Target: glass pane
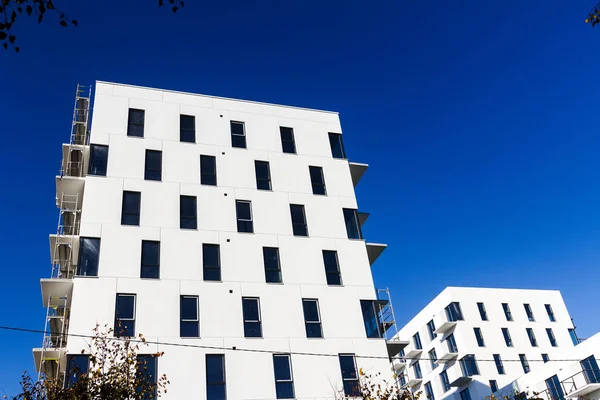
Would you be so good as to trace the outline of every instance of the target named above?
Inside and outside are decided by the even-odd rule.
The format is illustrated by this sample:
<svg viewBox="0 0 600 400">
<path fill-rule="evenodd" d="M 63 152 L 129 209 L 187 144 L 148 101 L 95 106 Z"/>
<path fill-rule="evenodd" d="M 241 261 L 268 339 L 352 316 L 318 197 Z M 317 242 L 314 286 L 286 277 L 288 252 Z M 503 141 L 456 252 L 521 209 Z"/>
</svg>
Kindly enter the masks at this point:
<svg viewBox="0 0 600 400">
<path fill-rule="evenodd" d="M 346 396 L 353 397 L 358 397 L 360 394 L 359 385 L 358 380 L 353 380 L 349 381 L 344 381 L 343 386 L 344 384 L 344 391 L 346 395 Z"/>
<path fill-rule="evenodd" d="M 183 130 L 189 130 L 194 131 L 195 129 L 195 116 L 181 115 L 180 116 L 180 128 Z"/>
<path fill-rule="evenodd" d="M 244 325 L 244 329 L 245 337 L 262 337 L 261 324 L 260 322 L 245 322 Z"/>
<path fill-rule="evenodd" d="M 279 264 L 279 253 L 278 248 L 267 247 L 263 247 L 263 253 L 264 263 L 265 269 L 271 271 L 280 269 Z"/>
<path fill-rule="evenodd" d="M 194 297 L 182 296 L 181 299 L 181 319 L 186 320 L 198 320 L 198 298 Z"/>
<path fill-rule="evenodd" d="M 245 321 L 251 320 L 252 321 L 259 321 L 259 306 L 258 299 L 249 299 L 245 298 L 247 299 L 243 299 L 243 315 Z"/>
<path fill-rule="evenodd" d="M 346 158 L 341 135 L 333 133 L 329 133 L 329 139 L 333 158 Z"/>
<path fill-rule="evenodd" d="M 375 310 L 375 306 L 374 301 L 370 300 L 360 300 L 363 317 L 363 320 L 367 337 L 370 338 L 380 338 L 381 336 L 379 329 L 379 323 L 377 314 Z"/>
<path fill-rule="evenodd" d="M 142 241 L 142 265 L 159 265 L 160 242 L 154 241 Z"/>
<path fill-rule="evenodd" d="M 90 159 L 89 163 L 88 174 L 92 175 L 105 176 L 107 172 L 108 146 L 98 145 L 90 145 Z"/>
<path fill-rule="evenodd" d="M 280 127 L 280 132 L 282 141 L 293 141 L 294 139 L 293 133 L 293 129 L 288 127 Z"/>
<path fill-rule="evenodd" d="M 100 247 L 100 238 L 82 238 L 80 240 L 80 245 L 78 267 L 78 275 L 85 276 L 97 276 L 98 274 L 99 251 Z"/>
<path fill-rule="evenodd" d="M 326 275 L 328 285 L 341 285 L 341 277 L 339 273 L 340 272 L 333 272 L 329 273 L 329 271 Z"/>
<path fill-rule="evenodd" d="M 307 322 L 306 324 L 305 322 L 306 329 L 306 333 L 308 338 L 323 338 L 321 324 L 319 323 Z"/>
<path fill-rule="evenodd" d="M 335 251 L 323 250 L 323 257 L 325 266 L 325 270 L 328 272 L 338 272 L 339 270 L 338 265 L 337 252 Z"/>
<path fill-rule="evenodd" d="M 135 124 L 144 124 L 144 119 L 145 111 L 143 110 L 135 109 L 131 109 L 130 107 L 129 112 L 129 122 Z"/>
<path fill-rule="evenodd" d="M 304 206 L 302 205 L 296 205 L 292 204 L 290 206 L 292 222 L 296 224 L 305 224 L 304 210 Z"/>
<path fill-rule="evenodd" d="M 270 190 L 271 188 L 270 182 L 269 163 L 264 161 L 255 161 L 255 171 L 257 182 L 257 189 L 266 190 Z"/>
<path fill-rule="evenodd" d="M 344 218 L 346 226 L 348 238 L 353 239 L 361 239 L 360 229 L 358 225 L 358 221 L 356 215 L 356 210 L 350 209 L 343 209 Z"/>
<path fill-rule="evenodd" d="M 240 136 L 232 135 L 232 147 L 239 148 L 246 148 L 246 140 L 245 136 Z"/>
<path fill-rule="evenodd" d="M 317 301 L 315 300 L 303 300 L 303 309 L 304 313 L 305 321 L 312 322 L 318 322 L 319 320 L 318 308 Z"/>
<path fill-rule="evenodd" d="M 357 379 L 355 364 L 354 355 L 340 355 L 339 357 L 340 365 L 342 376 L 344 380 L 349 379 Z"/>
<path fill-rule="evenodd" d="M 224 370 L 224 356 L 217 354 L 206 354 L 206 363 L 207 383 L 220 383 L 225 381 Z"/>
<path fill-rule="evenodd" d="M 299 223 L 301 224 L 293 224 L 293 234 L 296 236 L 308 236 L 307 227 L 304 223 Z"/>
<path fill-rule="evenodd" d="M 204 269 L 204 280 L 207 281 L 221 281 L 221 274 L 220 269 L 209 268 L 205 268 L 207 269 Z"/>
<path fill-rule="evenodd" d="M 159 279 L 159 275 L 160 271 L 158 266 L 142 266 L 141 271 L 140 277 L 142 278 L 153 279 Z"/>
<path fill-rule="evenodd" d="M 268 271 L 265 271 L 266 282 L 269 283 L 281 283 L 282 281 L 281 274 L 279 270 L 272 271 L 266 270 Z"/>
<path fill-rule="evenodd" d="M 293 399 L 294 397 L 294 392 L 293 383 L 291 382 L 277 382 L 276 385 L 276 395 L 277 399 Z"/>
<path fill-rule="evenodd" d="M 189 217 L 195 217 L 196 215 L 196 198 L 191 196 L 181 196 L 180 199 L 180 211 L 182 216 Z"/>
<path fill-rule="evenodd" d="M 79 378 L 80 374 L 87 374 L 89 367 L 89 355 L 72 355 L 67 357 L 67 367 L 66 371 L 67 377 L 67 387 L 71 387 L 76 383 Z"/>
<path fill-rule="evenodd" d="M 244 135 L 244 124 L 241 122 L 237 122 L 231 121 L 230 123 L 231 131 L 232 135 Z"/>
<path fill-rule="evenodd" d="M 134 317 L 135 296 L 131 295 L 117 295 L 116 306 L 116 314 L 118 318 L 133 319 Z"/>
<path fill-rule="evenodd" d="M 140 210 L 140 203 L 141 193 L 137 192 L 133 192 L 125 191 L 123 194 L 123 214 L 139 214 Z"/>
<path fill-rule="evenodd" d="M 216 172 L 216 157 L 212 156 L 201 155 L 201 170 L 203 174 L 215 174 Z"/>
<path fill-rule="evenodd" d="M 207 400 L 226 400 L 226 391 L 224 383 L 219 385 L 208 385 L 207 388 Z"/>
<path fill-rule="evenodd" d="M 219 245 L 213 244 L 203 244 L 203 254 L 202 252 L 203 260 L 203 266 L 219 267 L 220 263 L 219 256 L 219 249 L 220 249 Z"/>
<path fill-rule="evenodd" d="M 237 223 L 237 230 L 238 232 L 249 233 L 253 233 L 253 223 L 252 221 L 248 221 L 238 220 Z"/>
<path fill-rule="evenodd" d="M 251 216 L 250 203 L 246 201 L 236 201 L 236 207 L 237 219 L 240 220 L 252 220 Z"/>
<path fill-rule="evenodd" d="M 199 337 L 199 323 L 196 321 L 181 321 L 180 326 L 180 336 L 183 337 Z"/>
<path fill-rule="evenodd" d="M 274 365 L 275 379 L 278 380 L 291 380 L 291 376 L 290 365 L 289 355 L 277 355 L 277 354 L 273 356 Z"/>
</svg>

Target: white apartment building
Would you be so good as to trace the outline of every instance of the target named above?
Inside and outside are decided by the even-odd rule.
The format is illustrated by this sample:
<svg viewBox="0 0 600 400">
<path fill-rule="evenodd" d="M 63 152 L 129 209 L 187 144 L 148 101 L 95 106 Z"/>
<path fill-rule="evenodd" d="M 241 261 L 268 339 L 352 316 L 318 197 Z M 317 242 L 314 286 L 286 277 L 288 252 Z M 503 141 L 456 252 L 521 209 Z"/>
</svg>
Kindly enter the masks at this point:
<svg viewBox="0 0 600 400">
<path fill-rule="evenodd" d="M 357 383 L 358 368 L 392 378 L 389 359 L 400 351 L 398 343 L 384 339 L 394 324 L 391 302 L 380 298 L 372 280 L 371 266 L 387 246 L 363 240 L 361 226 L 369 214 L 359 213 L 354 189 L 368 165 L 347 161 L 338 113 L 103 82 L 96 82 L 93 100 L 93 124 L 90 114 L 91 90 L 78 86 L 71 140 L 62 146 L 62 169 L 56 180 L 56 194 L 60 217 L 57 233 L 50 235 L 51 277 L 41 280 L 43 303 L 48 312 L 43 346 L 33 351 L 36 367 L 41 375 L 72 378 L 70 372 L 75 365 L 85 371 L 88 366 L 88 356 L 79 354 L 88 340 L 72 335 L 91 335 L 95 324 L 121 325 L 121 336 L 144 334 L 148 341 L 161 343 L 146 348 L 146 361 L 153 376 L 166 374 L 171 382 L 165 399 L 250 400 L 284 398 L 309 399 L 332 399 L 337 389 L 352 393 Z M 560 304 L 555 304 L 558 321 L 568 317 Z M 150 355 L 158 351 L 166 354 L 157 359 Z M 558 341 L 565 340 L 557 328 Z"/>
<path fill-rule="evenodd" d="M 398 332 L 397 339 L 408 344 L 400 354 L 402 358 L 392 361 L 401 385 L 406 385 L 421 393 L 431 400 L 453 397 L 457 400 L 469 400 L 482 399 L 509 384 L 521 375 L 537 368 L 566 350 L 572 349 L 577 340 L 571 318 L 559 291 L 547 290 L 495 289 L 489 288 L 449 287 L 443 291 Z"/>
</svg>

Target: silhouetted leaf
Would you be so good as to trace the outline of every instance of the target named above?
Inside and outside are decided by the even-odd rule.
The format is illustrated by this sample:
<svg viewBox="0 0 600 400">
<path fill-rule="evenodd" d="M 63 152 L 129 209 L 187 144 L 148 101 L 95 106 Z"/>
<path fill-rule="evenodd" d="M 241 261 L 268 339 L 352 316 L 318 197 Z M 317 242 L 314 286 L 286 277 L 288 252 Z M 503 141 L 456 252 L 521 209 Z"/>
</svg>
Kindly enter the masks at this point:
<svg viewBox="0 0 600 400">
<path fill-rule="evenodd" d="M 0 31 L 0 40 L 2 40 L 6 39 L 7 35 L 8 36 L 6 32 L 4 32 Z"/>
<path fill-rule="evenodd" d="M 163 0 L 158 0 L 158 3 L 159 7 L 163 6 Z"/>
<path fill-rule="evenodd" d="M 3 43 L 3 46 L 5 50 L 9 47 L 8 46 L 7 43 Z"/>
<path fill-rule="evenodd" d="M 14 47 L 15 50 L 18 54 L 20 51 L 20 47 L 16 46 L 18 47 Z"/>
<path fill-rule="evenodd" d="M 29 16 L 32 14 L 33 8 L 29 5 L 26 6 L 26 11 Z"/>
<path fill-rule="evenodd" d="M 14 42 L 16 38 L 14 35 L 10 35 L 9 38 L 9 40 L 11 44 L 14 43 Z"/>
<path fill-rule="evenodd" d="M 40 14 L 38 18 L 38 23 L 41 23 L 43 18 L 43 14 Z"/>
<path fill-rule="evenodd" d="M 182 7 L 184 7 L 184 1 L 180 1 L 181 8 Z"/>
<path fill-rule="evenodd" d="M 66 21 L 62 20 L 61 19 L 60 24 L 61 26 L 66 27 L 67 27 L 67 25 Z"/>
<path fill-rule="evenodd" d="M 72 20 L 71 23 L 75 26 L 76 26 L 77 28 L 78 24 L 77 20 Z"/>
<path fill-rule="evenodd" d="M 177 6 L 173 6 L 172 9 L 172 11 L 173 13 L 177 12 L 178 8 Z"/>
<path fill-rule="evenodd" d="M 0 30 L 6 29 L 4 28 L 6 27 L 4 23 L 0 23 Z"/>
</svg>

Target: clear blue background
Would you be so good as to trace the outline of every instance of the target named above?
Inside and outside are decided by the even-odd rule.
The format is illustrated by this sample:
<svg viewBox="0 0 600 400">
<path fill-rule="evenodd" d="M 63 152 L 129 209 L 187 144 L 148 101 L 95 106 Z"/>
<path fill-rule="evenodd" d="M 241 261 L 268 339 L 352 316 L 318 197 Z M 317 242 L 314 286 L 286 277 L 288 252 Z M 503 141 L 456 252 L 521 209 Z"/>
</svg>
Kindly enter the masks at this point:
<svg viewBox="0 0 600 400">
<path fill-rule="evenodd" d="M 377 286 L 391 288 L 399 322 L 406 322 L 445 286 L 460 285 L 560 289 L 583 338 L 600 330 L 598 295 L 600 251 L 600 145 L 597 84 L 600 65 L 600 31 L 582 23 L 595 0 L 459 1 L 390 1 L 374 2 L 315 0 L 293 1 L 187 1 L 186 8 L 174 15 L 151 0 L 125 1 L 119 9 L 101 2 L 60 1 L 58 5 L 79 21 L 80 28 L 63 28 L 48 15 L 42 26 L 24 18 L 15 27 L 22 53 L 0 52 L 0 161 L 3 178 L 0 241 L 2 266 L 0 324 L 43 329 L 43 318 L 38 278 L 50 276 L 48 234 L 56 230 L 57 212 L 54 203 L 54 176 L 59 170 L 61 143 L 68 140 L 76 82 L 92 83 L 95 79 L 339 111 L 349 158 L 371 164 L 357 189 L 361 210 L 372 214 L 364 229 L 367 239 L 390 245 L 373 269 Z M 41 335 L 0 331 L 0 387 L 14 395 L 21 371 L 33 370 L 31 348 L 41 345 Z"/>
</svg>

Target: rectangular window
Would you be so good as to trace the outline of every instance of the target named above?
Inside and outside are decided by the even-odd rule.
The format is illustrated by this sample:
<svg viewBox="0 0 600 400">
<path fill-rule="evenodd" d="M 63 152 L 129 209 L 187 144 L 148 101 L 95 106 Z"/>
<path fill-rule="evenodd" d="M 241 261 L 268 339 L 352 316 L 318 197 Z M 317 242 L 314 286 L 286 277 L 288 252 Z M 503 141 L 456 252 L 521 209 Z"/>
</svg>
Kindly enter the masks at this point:
<svg viewBox="0 0 600 400">
<path fill-rule="evenodd" d="M 246 140 L 245 127 L 244 122 L 230 121 L 231 139 L 232 147 L 241 148 L 246 148 Z"/>
<path fill-rule="evenodd" d="M 194 196 L 188 196 L 180 195 L 180 229 L 197 229 L 197 198 Z"/>
<path fill-rule="evenodd" d="M 437 358 L 437 354 L 435 348 L 433 348 L 428 352 L 431 365 L 431 369 L 434 370 L 436 367 Z"/>
<path fill-rule="evenodd" d="M 150 241 L 142 240 L 141 263 L 141 268 L 140 277 L 143 278 L 155 279 L 159 279 L 160 275 L 160 241 Z"/>
<path fill-rule="evenodd" d="M 180 115 L 180 141 L 183 142 L 195 143 L 195 116 L 184 115 Z"/>
<path fill-rule="evenodd" d="M 569 334 L 574 345 L 576 346 L 579 344 L 579 340 L 576 333 L 575 329 L 568 329 Z"/>
<path fill-rule="evenodd" d="M 139 226 L 140 222 L 140 214 L 141 192 L 124 191 L 122 201 L 122 209 L 121 224 L 126 225 Z"/>
<path fill-rule="evenodd" d="M 422 372 L 419 361 L 418 359 L 412 366 L 413 368 L 413 372 L 416 379 L 422 379 Z"/>
<path fill-rule="evenodd" d="M 274 373 L 275 377 L 276 391 L 276 399 L 294 399 L 294 389 L 292 372 L 291 367 L 291 358 L 289 354 L 273 354 Z"/>
<path fill-rule="evenodd" d="M 458 353 L 458 350 L 456 342 L 454 337 L 453 334 L 449 334 L 451 335 L 447 336 L 446 341 L 448 347 L 448 351 L 451 353 Z"/>
<path fill-rule="evenodd" d="M 245 337 L 262 337 L 262 331 L 260 311 L 260 304 L 258 298 L 242 298 L 243 311 L 244 327 L 244 333 Z"/>
<path fill-rule="evenodd" d="M 545 380 L 546 385 L 548 390 L 550 394 L 550 398 L 553 400 L 565 400 L 564 393 L 560 382 L 557 375 L 555 375 Z"/>
<path fill-rule="evenodd" d="M 479 347 L 485 347 L 485 344 L 483 336 L 480 328 L 476 327 L 474 327 L 474 333 Z"/>
<path fill-rule="evenodd" d="M 548 354 L 544 353 L 541 354 L 543 362 L 546 363 L 549 361 L 550 361 L 549 356 Z"/>
<path fill-rule="evenodd" d="M 598 366 L 597 361 L 593 354 L 585 359 L 580 361 L 580 364 L 584 373 L 587 384 L 600 383 L 600 370 Z"/>
<path fill-rule="evenodd" d="M 318 300 L 314 299 L 302 299 L 303 310 L 305 322 L 305 327 L 307 338 L 322 338 L 323 336 L 318 303 Z"/>
<path fill-rule="evenodd" d="M 430 338 L 430 340 L 434 340 L 437 336 L 437 335 L 435 332 L 436 327 L 435 326 L 434 320 L 433 319 L 429 321 L 427 325 L 428 331 Z"/>
<path fill-rule="evenodd" d="M 200 158 L 201 180 L 201 185 L 210 185 L 215 186 L 217 185 L 216 164 L 216 156 L 201 155 Z"/>
<path fill-rule="evenodd" d="M 144 179 L 147 180 L 161 181 L 162 177 L 162 152 L 154 150 L 146 150 L 145 155 L 145 168 Z"/>
<path fill-rule="evenodd" d="M 422 345 L 419 332 L 418 332 L 413 335 L 413 344 L 415 348 L 416 349 L 420 350 L 422 349 Z"/>
<path fill-rule="evenodd" d="M 498 387 L 497 382 L 496 380 L 489 380 L 489 384 L 491 392 L 494 393 L 498 391 Z"/>
<path fill-rule="evenodd" d="M 339 354 L 339 359 L 343 383 L 344 393 L 346 397 L 357 397 L 360 395 L 359 384 L 359 380 L 356 367 L 355 358 L 355 354 Z"/>
<path fill-rule="evenodd" d="M 88 175 L 106 176 L 107 172 L 107 166 L 109 146 L 104 145 L 90 144 L 90 155 L 88 169 Z"/>
<path fill-rule="evenodd" d="M 487 321 L 488 319 L 487 314 L 484 303 L 480 302 L 477 303 L 477 304 L 480 315 L 482 321 Z"/>
<path fill-rule="evenodd" d="M 556 347 L 558 346 L 556 341 L 555 337 L 551 328 L 546 328 L 547 335 L 549 339 L 551 346 Z"/>
<path fill-rule="evenodd" d="M 67 355 L 67 359 L 66 376 L 65 383 L 67 388 L 72 387 L 78 381 L 80 376 L 88 374 L 89 366 L 89 355 Z"/>
<path fill-rule="evenodd" d="M 519 358 L 524 372 L 526 375 L 529 371 L 530 373 L 530 367 L 527 359 L 525 354 L 519 354 Z"/>
<path fill-rule="evenodd" d="M 460 303 L 458 302 L 451 302 L 445 309 L 446 316 L 448 321 L 450 322 L 454 322 L 458 321 L 463 320 L 462 312 L 461 310 Z"/>
<path fill-rule="evenodd" d="M 405 385 L 406 385 L 406 376 L 404 372 L 399 372 L 398 375 L 398 377 L 400 384 L 401 387 Z"/>
<path fill-rule="evenodd" d="M 139 380 L 142 385 L 136 389 L 140 391 L 144 388 L 148 388 L 145 393 L 140 397 L 144 400 L 156 400 L 156 389 L 158 369 L 157 368 L 157 357 L 154 355 L 149 355 L 137 354 L 136 376 L 136 380 Z"/>
<path fill-rule="evenodd" d="M 527 317 L 530 322 L 534 322 L 535 320 L 530 304 L 525 303 L 524 306 L 524 308 L 526 312 Z"/>
<path fill-rule="evenodd" d="M 144 137 L 144 131 L 145 111 L 143 110 L 129 108 L 128 117 L 127 136 L 138 137 Z"/>
<path fill-rule="evenodd" d="M 98 276 L 99 255 L 101 239 L 97 238 L 81 237 L 80 240 L 80 245 L 77 269 L 77 276 Z"/>
<path fill-rule="evenodd" d="M 236 207 L 237 227 L 237 231 L 247 233 L 253 233 L 253 223 L 251 207 L 251 202 L 244 200 L 236 200 Z"/>
<path fill-rule="evenodd" d="M 362 239 L 362 235 L 361 228 L 359 223 L 357 210 L 353 209 L 348 209 L 344 208 L 343 213 L 346 226 L 347 234 L 349 239 Z"/>
<path fill-rule="evenodd" d="M 344 159 L 346 158 L 346 155 L 342 139 L 342 135 L 334 133 L 329 133 L 329 139 L 332 155 L 333 158 Z"/>
<path fill-rule="evenodd" d="M 284 153 L 296 154 L 295 142 L 293 128 L 285 127 L 280 127 L 280 134 L 282 145 L 282 149 Z"/>
<path fill-rule="evenodd" d="M 474 354 L 468 354 L 460 360 L 460 364 L 462 372 L 464 377 L 470 376 L 479 375 L 479 372 L 476 360 Z"/>
<path fill-rule="evenodd" d="M 202 244 L 203 270 L 203 277 L 205 281 L 221 281 L 220 251 L 220 246 L 217 244 Z"/>
<path fill-rule="evenodd" d="M 509 330 L 507 329 L 509 328 L 502 328 L 502 333 L 507 347 L 513 347 L 513 345 Z"/>
<path fill-rule="evenodd" d="M 279 248 L 267 247 L 263 247 L 263 255 L 265 272 L 266 282 L 269 283 L 282 283 L 282 278 L 279 253 Z"/>
<path fill-rule="evenodd" d="M 322 250 L 325 269 L 327 284 L 333 286 L 338 286 L 342 285 L 341 275 L 337 253 L 338 251 Z"/>
<path fill-rule="evenodd" d="M 534 332 L 532 328 L 526 328 L 527 335 L 529 339 L 530 343 L 532 347 L 537 347 L 537 341 Z"/>
<path fill-rule="evenodd" d="M 380 330 L 378 313 L 376 307 L 376 302 L 372 300 L 360 300 L 366 334 L 368 338 L 382 338 L 382 333 Z"/>
<path fill-rule="evenodd" d="M 194 296 L 180 295 L 180 337 L 199 337 L 199 313 L 198 296 Z"/>
<path fill-rule="evenodd" d="M 256 184 L 258 190 L 272 190 L 271 186 L 271 182 L 270 169 L 269 162 L 256 160 L 255 165 Z"/>
<path fill-rule="evenodd" d="M 431 382 L 427 382 L 424 386 L 425 386 L 425 390 L 426 398 L 429 400 L 435 400 L 435 399 L 432 387 Z"/>
<path fill-rule="evenodd" d="M 311 181 L 312 188 L 313 194 L 318 195 L 326 195 L 326 189 L 323 172 L 323 168 L 315 166 L 309 166 L 309 173 Z"/>
<path fill-rule="evenodd" d="M 509 307 L 508 303 L 502 303 L 502 307 L 507 321 L 513 321 L 512 314 Z"/>
<path fill-rule="evenodd" d="M 136 294 L 118 294 L 116 296 L 115 321 L 114 328 L 115 336 L 131 337 L 135 336 L 135 314 Z"/>
<path fill-rule="evenodd" d="M 440 379 L 442 388 L 444 392 L 444 393 L 450 390 L 451 388 L 446 369 L 440 373 Z"/>
<path fill-rule="evenodd" d="M 206 381 L 207 393 L 206 400 L 226 400 L 226 392 L 225 363 L 223 354 L 206 354 Z"/>
<path fill-rule="evenodd" d="M 555 322 L 556 321 L 552 308 L 550 304 L 545 304 L 545 308 L 547 312 L 549 319 L 551 322 Z"/>
<path fill-rule="evenodd" d="M 307 222 L 306 219 L 304 205 L 290 204 L 290 208 L 293 231 L 294 236 L 308 236 Z"/>
<path fill-rule="evenodd" d="M 459 396 L 460 394 L 460 400 L 471 400 L 471 398 L 470 393 L 468 388 L 466 388 L 461 391 L 460 390 Z"/>
<path fill-rule="evenodd" d="M 500 354 L 494 354 L 493 356 L 497 370 L 498 374 L 503 375 L 505 374 L 505 370 L 501 358 Z"/>
</svg>

